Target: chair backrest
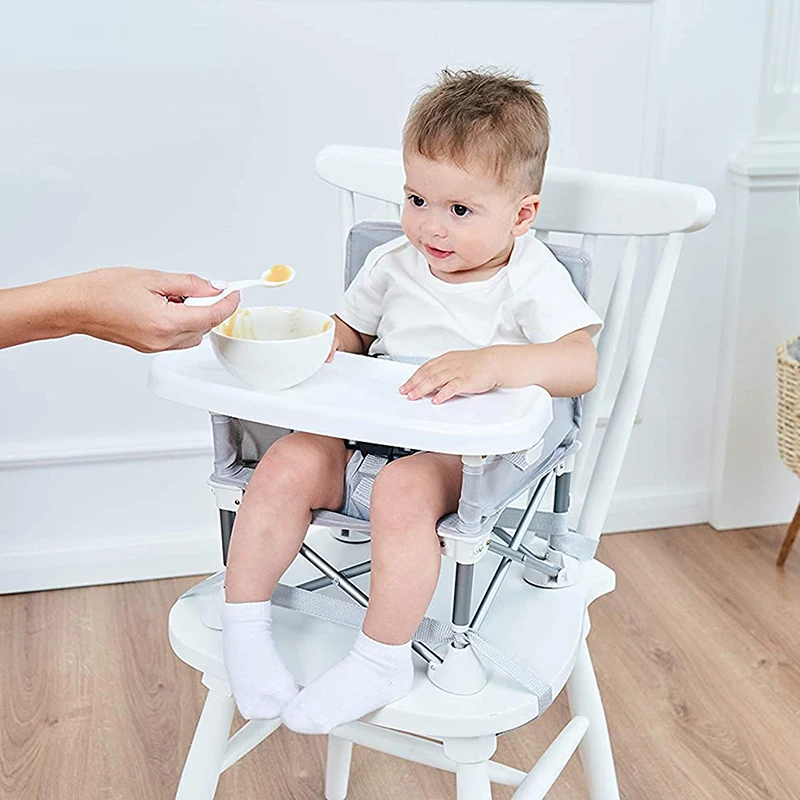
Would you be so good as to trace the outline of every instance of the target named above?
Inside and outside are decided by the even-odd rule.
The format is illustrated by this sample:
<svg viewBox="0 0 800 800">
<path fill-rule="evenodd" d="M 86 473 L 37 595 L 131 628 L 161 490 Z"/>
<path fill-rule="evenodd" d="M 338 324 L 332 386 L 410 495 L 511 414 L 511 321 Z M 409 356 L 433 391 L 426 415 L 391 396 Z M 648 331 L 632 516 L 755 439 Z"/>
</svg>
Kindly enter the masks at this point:
<svg viewBox="0 0 800 800">
<path fill-rule="evenodd" d="M 707 227 L 715 213 L 715 200 L 709 191 L 699 187 L 649 179 L 550 167 L 545 172 L 541 208 L 536 220 L 536 235 L 547 243 L 552 234 L 580 234 L 579 248 L 593 255 L 599 237 L 626 237 L 624 253 L 616 267 L 609 299 L 603 315 L 605 325 L 598 341 L 598 383 L 586 399 L 580 437 L 583 446 L 576 466 L 577 500 L 583 499 L 577 532 L 596 539 L 601 533 L 631 434 L 681 250 L 684 234 Z M 337 145 L 324 148 L 316 157 L 317 174 L 340 189 L 343 244 L 356 221 L 356 196 L 382 201 L 387 220 L 398 220 L 403 201 L 404 170 L 400 151 Z M 619 347 L 626 326 L 634 278 L 640 264 L 643 238 L 666 237 L 630 347 Z M 595 436 L 601 405 L 612 387 L 612 367 L 617 357 L 625 358 L 624 371 L 615 393 L 606 431 L 602 438 Z"/>
</svg>

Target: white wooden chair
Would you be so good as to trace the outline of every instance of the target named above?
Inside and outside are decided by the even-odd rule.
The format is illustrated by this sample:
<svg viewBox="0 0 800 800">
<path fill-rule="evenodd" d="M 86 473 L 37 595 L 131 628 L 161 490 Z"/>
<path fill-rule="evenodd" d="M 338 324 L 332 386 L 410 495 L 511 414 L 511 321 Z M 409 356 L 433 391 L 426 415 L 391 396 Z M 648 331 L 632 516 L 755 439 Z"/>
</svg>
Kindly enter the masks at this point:
<svg viewBox="0 0 800 800">
<path fill-rule="evenodd" d="M 411 694 L 401 700 L 334 731 L 328 738 L 326 799 L 346 798 L 352 743 L 455 772 L 458 800 L 484 800 L 491 797 L 491 781 L 517 787 L 516 800 L 543 798 L 578 747 L 592 800 L 614 800 L 619 794 L 604 713 L 586 641 L 589 630 L 588 605 L 614 588 L 614 572 L 591 557 L 582 561 L 548 547 L 547 539 L 525 537 L 551 478 L 555 477 L 554 512 L 565 515 L 569 507 L 571 472 L 577 468 L 578 539 L 593 542 L 599 538 L 628 443 L 685 234 L 705 227 L 714 216 L 714 199 L 706 189 L 660 181 L 550 167 L 546 173 L 536 235 L 545 241 L 560 234 L 578 234 L 582 250 L 593 252 L 599 237 L 625 237 L 624 252 L 615 274 L 599 343 L 599 381 L 585 404 L 579 437 L 582 447 L 575 465 L 576 446 L 560 450 L 531 487 L 526 510 L 507 508 L 490 524 L 492 537 L 471 536 L 462 513 L 454 530 L 440 532 L 445 554 L 454 557 L 456 570 L 444 569 L 427 616 L 443 621 L 450 616 L 457 634 L 480 632 L 533 670 L 554 698 L 566 686 L 573 717 L 528 773 L 491 761 L 498 735 L 538 718 L 547 703 L 493 663 L 474 658 L 477 637 L 438 650 L 421 643 L 414 648 L 421 657 Z M 545 432 L 553 418 L 549 396 L 537 388 L 470 398 L 457 414 L 439 407 L 436 449 L 405 419 L 384 420 L 366 412 L 360 378 L 369 375 L 371 392 L 381 392 L 375 369 L 387 370 L 391 387 L 400 366 L 357 357 L 339 358 L 303 385 L 272 395 L 260 395 L 235 384 L 202 346 L 194 351 L 164 354 L 153 360 L 149 385 L 162 397 L 211 410 L 215 428 L 215 472 L 211 482 L 221 514 L 224 558 L 234 514 L 250 472 L 229 446 L 231 419 L 302 429 L 314 408 L 313 432 L 462 454 L 466 487 L 482 452 L 506 452 L 546 441 Z M 234 705 L 222 661 L 221 636 L 215 618 L 223 576 L 221 571 L 184 594 L 173 607 L 169 621 L 170 642 L 178 657 L 201 672 L 208 693 L 177 793 L 179 800 L 212 799 L 220 774 L 276 730 L 280 720 L 250 721 L 230 737 Z M 387 218 L 397 220 L 404 182 L 401 156 L 395 151 L 331 145 L 316 158 L 318 175 L 342 190 L 342 229 L 346 236 L 356 222 L 356 196 L 383 201 Z M 349 531 L 335 538 L 313 525 L 301 554 L 281 582 L 301 586 L 306 593 L 343 591 L 363 606 L 368 585 L 368 542 L 342 544 Z M 356 630 L 278 606 L 273 626 L 277 645 L 302 685 L 347 654 Z M 635 329 L 627 314 L 644 239 L 667 237 Z M 600 412 L 612 398 L 614 403 L 604 437 L 594 436 Z M 486 592 L 473 615 L 472 591 Z M 341 519 L 321 516 L 315 522 L 343 526 Z M 625 367 L 618 382 L 615 359 Z M 356 565 L 341 566 L 355 555 Z M 380 403 L 392 403 L 389 391 Z"/>
</svg>

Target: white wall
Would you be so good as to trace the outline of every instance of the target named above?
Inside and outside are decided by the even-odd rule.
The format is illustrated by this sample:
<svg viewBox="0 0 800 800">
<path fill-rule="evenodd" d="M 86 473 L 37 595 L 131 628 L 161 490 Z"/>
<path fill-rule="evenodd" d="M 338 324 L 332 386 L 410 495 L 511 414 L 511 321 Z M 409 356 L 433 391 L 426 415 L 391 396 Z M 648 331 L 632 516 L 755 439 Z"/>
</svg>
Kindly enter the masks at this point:
<svg viewBox="0 0 800 800">
<path fill-rule="evenodd" d="M 51 1 L 8 4 L 0 11 L 0 285 L 17 285 L 100 265 L 131 264 L 229 279 L 250 275 L 277 261 L 294 264 L 299 278 L 285 290 L 285 303 L 330 309 L 339 286 L 336 194 L 313 175 L 313 155 L 327 142 L 397 146 L 406 109 L 417 91 L 444 65 L 497 64 L 531 75 L 541 84 L 553 118 L 551 163 L 635 174 L 646 173 L 705 185 L 717 195 L 721 215 L 712 228 L 689 239 L 610 520 L 611 530 L 707 520 L 711 424 L 721 315 L 726 203 L 724 164 L 749 130 L 758 89 L 764 4 L 681 0 L 629 2 L 206 2 L 140 0 L 126 5 L 78 0 L 67 4 Z M 210 467 L 205 416 L 148 395 L 144 385 L 148 358 L 110 345 L 76 338 L 0 352 L 0 483 L 0 591 L 212 570 L 219 556 L 214 508 L 203 482 Z"/>
</svg>

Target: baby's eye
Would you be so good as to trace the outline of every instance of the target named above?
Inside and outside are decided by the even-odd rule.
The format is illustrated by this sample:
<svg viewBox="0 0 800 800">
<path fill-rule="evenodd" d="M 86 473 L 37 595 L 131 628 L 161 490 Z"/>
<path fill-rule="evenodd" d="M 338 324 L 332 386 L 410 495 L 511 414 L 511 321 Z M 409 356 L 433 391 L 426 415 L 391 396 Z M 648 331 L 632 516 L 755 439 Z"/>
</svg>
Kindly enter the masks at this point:
<svg viewBox="0 0 800 800">
<path fill-rule="evenodd" d="M 413 205 L 419 208 L 424 207 L 425 203 L 424 199 L 414 194 L 408 194 L 407 198 Z"/>
<path fill-rule="evenodd" d="M 469 208 L 461 204 L 454 204 L 451 208 L 451 210 L 455 216 L 460 217 L 464 217 L 468 216 L 471 212 Z"/>
</svg>

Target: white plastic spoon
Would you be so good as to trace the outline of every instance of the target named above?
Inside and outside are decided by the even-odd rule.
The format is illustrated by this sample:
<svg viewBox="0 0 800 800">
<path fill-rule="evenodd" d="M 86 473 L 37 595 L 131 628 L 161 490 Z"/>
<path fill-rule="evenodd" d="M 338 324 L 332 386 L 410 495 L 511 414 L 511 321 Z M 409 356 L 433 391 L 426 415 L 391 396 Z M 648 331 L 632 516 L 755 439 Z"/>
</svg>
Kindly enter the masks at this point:
<svg viewBox="0 0 800 800">
<path fill-rule="evenodd" d="M 253 287 L 277 288 L 287 284 L 293 280 L 296 274 L 294 269 L 285 265 L 276 265 L 266 270 L 259 279 L 243 280 L 232 282 L 218 295 L 203 297 L 187 297 L 183 303 L 188 306 L 208 306 L 214 304 L 235 291 Z"/>
</svg>

